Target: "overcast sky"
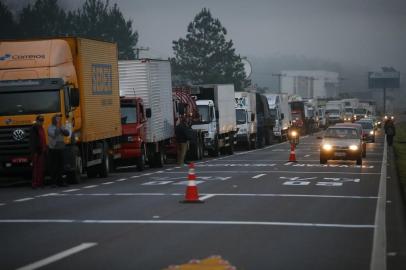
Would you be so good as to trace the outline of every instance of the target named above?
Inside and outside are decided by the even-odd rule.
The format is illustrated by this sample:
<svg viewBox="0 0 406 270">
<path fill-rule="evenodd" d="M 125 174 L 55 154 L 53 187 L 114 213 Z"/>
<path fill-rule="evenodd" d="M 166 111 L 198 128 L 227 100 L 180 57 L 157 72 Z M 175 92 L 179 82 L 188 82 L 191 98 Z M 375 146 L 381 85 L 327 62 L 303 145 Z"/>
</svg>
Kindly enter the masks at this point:
<svg viewBox="0 0 406 270">
<path fill-rule="evenodd" d="M 384 65 L 389 65 L 401 69 L 406 66 L 406 0 L 110 0 L 110 3 L 117 3 L 127 19 L 132 19 L 134 28 L 139 32 L 139 46 L 146 46 L 150 48 L 149 56 L 157 56 L 165 58 L 172 55 L 172 41 L 185 36 L 187 26 L 198 12 L 204 7 L 209 8 L 215 18 L 219 18 L 223 25 L 228 31 L 228 37 L 233 40 L 238 53 L 245 56 L 253 56 L 262 57 L 280 55 L 296 55 L 341 62 L 361 64 L 370 68 L 378 68 Z M 76 8 L 82 4 L 84 0 L 59 0 L 63 5 Z M 16 2 L 8 0 L 9 3 Z"/>
</svg>

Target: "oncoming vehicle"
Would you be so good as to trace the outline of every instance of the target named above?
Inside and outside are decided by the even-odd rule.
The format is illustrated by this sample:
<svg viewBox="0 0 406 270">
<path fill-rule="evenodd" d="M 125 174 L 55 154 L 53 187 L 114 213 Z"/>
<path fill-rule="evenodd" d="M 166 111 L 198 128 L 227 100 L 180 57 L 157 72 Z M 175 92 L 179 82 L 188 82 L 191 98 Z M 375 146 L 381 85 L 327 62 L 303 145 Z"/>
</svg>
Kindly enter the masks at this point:
<svg viewBox="0 0 406 270">
<path fill-rule="evenodd" d="M 339 123 L 335 125 L 341 127 L 348 127 L 353 128 L 351 127 L 357 128 L 359 134 L 362 141 L 362 157 L 365 158 L 366 156 L 366 143 L 362 136 L 363 132 L 362 132 L 363 130 L 362 125 L 358 123 Z"/>
<path fill-rule="evenodd" d="M 365 141 L 374 143 L 375 141 L 375 133 L 374 126 L 372 121 L 364 120 L 363 120 L 355 122 L 362 125 L 363 131 L 362 136 Z"/>
<path fill-rule="evenodd" d="M 362 165 L 362 141 L 358 129 L 355 127 L 349 127 L 336 126 L 332 127 L 329 127 L 325 132 L 322 142 L 320 146 L 320 163 L 323 164 L 327 163 L 328 160 L 356 160 L 356 165 Z"/>
</svg>

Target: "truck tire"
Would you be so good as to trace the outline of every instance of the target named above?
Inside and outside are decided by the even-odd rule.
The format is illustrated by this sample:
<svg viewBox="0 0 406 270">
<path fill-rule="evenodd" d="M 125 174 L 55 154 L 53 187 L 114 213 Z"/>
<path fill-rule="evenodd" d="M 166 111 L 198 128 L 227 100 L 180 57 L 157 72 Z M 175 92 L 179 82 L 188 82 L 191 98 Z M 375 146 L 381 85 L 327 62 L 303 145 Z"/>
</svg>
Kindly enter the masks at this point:
<svg viewBox="0 0 406 270">
<path fill-rule="evenodd" d="M 219 150 L 218 139 L 216 139 L 214 145 L 214 149 L 211 149 L 209 152 L 210 156 L 214 157 L 218 157 L 219 155 Z"/>
<path fill-rule="evenodd" d="M 102 162 L 99 166 L 98 164 L 99 170 L 99 177 L 101 178 L 107 178 L 110 170 L 110 160 L 108 152 L 108 148 L 106 143 L 103 143 L 102 152 Z"/>
<path fill-rule="evenodd" d="M 136 160 L 136 166 L 138 171 L 143 171 L 145 168 L 145 162 L 146 164 L 145 157 L 145 153 L 144 146 L 142 146 L 141 151 L 141 157 L 138 157 Z"/>
<path fill-rule="evenodd" d="M 83 170 L 82 158 L 81 158 L 79 150 L 77 146 L 75 146 L 73 150 L 75 159 L 75 167 L 74 171 L 68 172 L 68 181 L 73 184 L 78 184 L 82 182 L 81 177 Z"/>
</svg>

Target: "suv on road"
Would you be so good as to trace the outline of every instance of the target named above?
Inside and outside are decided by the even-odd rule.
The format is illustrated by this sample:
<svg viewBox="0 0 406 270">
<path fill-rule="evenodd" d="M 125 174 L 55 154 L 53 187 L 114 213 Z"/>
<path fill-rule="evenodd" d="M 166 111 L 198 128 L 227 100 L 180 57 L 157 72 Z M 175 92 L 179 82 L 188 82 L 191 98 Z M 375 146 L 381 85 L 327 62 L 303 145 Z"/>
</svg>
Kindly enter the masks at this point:
<svg viewBox="0 0 406 270">
<path fill-rule="evenodd" d="M 328 160 L 356 160 L 356 165 L 362 165 L 362 157 L 363 153 L 361 137 L 357 128 L 356 127 L 338 126 L 334 126 L 328 128 L 325 132 L 323 139 L 320 146 L 320 163 L 323 164 L 327 163 Z"/>
</svg>

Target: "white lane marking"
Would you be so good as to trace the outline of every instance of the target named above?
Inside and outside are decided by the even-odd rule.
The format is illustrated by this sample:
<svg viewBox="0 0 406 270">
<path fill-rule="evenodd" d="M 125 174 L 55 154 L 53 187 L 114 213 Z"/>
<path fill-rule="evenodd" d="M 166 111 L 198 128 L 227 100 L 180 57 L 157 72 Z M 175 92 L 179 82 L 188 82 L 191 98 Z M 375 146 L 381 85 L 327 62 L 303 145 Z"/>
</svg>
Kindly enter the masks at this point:
<svg viewBox="0 0 406 270">
<path fill-rule="evenodd" d="M 61 191 L 66 193 L 69 192 L 73 192 L 81 190 L 79 189 L 68 189 L 70 190 Z"/>
<path fill-rule="evenodd" d="M 308 154 L 303 157 L 308 157 L 312 156 Z"/>
<path fill-rule="evenodd" d="M 127 178 L 121 178 L 114 181 L 120 182 L 128 180 Z"/>
<path fill-rule="evenodd" d="M 114 182 L 106 182 L 102 183 L 102 185 L 107 185 L 114 184 Z M 119 178 L 119 180 L 120 180 L 120 179 Z"/>
<path fill-rule="evenodd" d="M 254 176 L 253 175 L 252 179 L 257 179 L 261 177 L 267 175 L 265 174 L 259 174 Z"/>
<path fill-rule="evenodd" d="M 369 229 L 372 229 L 376 226 L 368 224 L 340 224 L 320 223 L 316 223 L 274 222 L 248 221 L 222 221 L 200 220 L 52 220 L 48 219 L 44 220 L 39 219 L 35 220 L 23 219 L 25 220 L 14 219 L 16 220 L 10 219 L 6 220 L 0 220 L 0 223 L 71 223 L 94 224 L 186 224 L 209 225 L 246 225 L 269 226 L 285 226 L 308 227 L 316 227 L 339 228 Z"/>
<path fill-rule="evenodd" d="M 35 198 L 29 197 L 27 198 L 23 198 L 14 200 L 14 202 L 22 202 L 32 200 Z"/>
<path fill-rule="evenodd" d="M 210 195 L 217 196 L 243 197 L 288 197 L 311 198 L 327 198 L 350 199 L 379 199 L 375 196 L 356 196 L 334 195 L 302 194 L 294 194 L 262 193 L 212 193 L 208 194 L 204 193 L 199 194 L 202 196 Z M 184 196 L 184 194 L 178 193 L 80 193 L 76 194 L 68 194 L 74 196 Z M 67 193 L 63 195 L 68 195 Z"/>
<path fill-rule="evenodd" d="M 129 177 L 133 179 L 135 178 L 139 178 L 141 176 L 138 175 L 136 175 L 134 176 Z"/>
<path fill-rule="evenodd" d="M 77 246 L 61 252 L 41 260 L 25 266 L 19 268 L 16 270 L 32 270 L 48 265 L 64 258 L 72 255 L 79 252 L 97 245 L 97 243 L 83 243 Z"/>
<path fill-rule="evenodd" d="M 380 269 L 382 270 L 386 270 L 387 266 L 386 261 L 386 254 L 387 250 L 386 243 L 386 189 L 387 163 L 387 144 L 385 139 L 384 143 L 383 158 L 382 157 L 381 175 L 379 185 L 378 198 L 376 207 L 375 218 L 374 222 L 375 226 L 373 240 L 373 246 L 371 255 L 370 270 L 376 270 Z"/>
<path fill-rule="evenodd" d="M 91 185 L 83 187 L 84 189 L 88 189 L 96 187 L 98 187 L 98 185 Z"/>
<path fill-rule="evenodd" d="M 250 171 L 235 171 L 237 170 L 221 171 L 217 170 L 215 171 L 212 170 L 208 171 L 199 171 L 199 174 L 216 173 L 225 173 L 229 174 L 232 173 L 236 174 L 249 173 L 282 173 L 303 174 L 330 174 L 351 175 L 380 175 L 380 173 L 373 173 L 349 172 L 343 172 L 345 171 L 339 172 L 331 172 L 327 171 L 321 172 L 298 171 L 284 171 L 276 170 Z M 184 172 L 168 172 L 166 173 L 177 174 L 182 173 Z"/>
<path fill-rule="evenodd" d="M 174 170 L 171 168 L 169 168 L 164 170 L 169 171 Z"/>
<path fill-rule="evenodd" d="M 7 204 L 3 203 L 0 203 L 0 206 L 5 206 Z"/>
<path fill-rule="evenodd" d="M 207 194 L 207 195 L 200 197 L 199 196 L 199 200 L 203 201 L 213 197 L 216 195 L 214 194 Z"/>
</svg>

